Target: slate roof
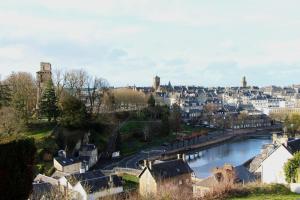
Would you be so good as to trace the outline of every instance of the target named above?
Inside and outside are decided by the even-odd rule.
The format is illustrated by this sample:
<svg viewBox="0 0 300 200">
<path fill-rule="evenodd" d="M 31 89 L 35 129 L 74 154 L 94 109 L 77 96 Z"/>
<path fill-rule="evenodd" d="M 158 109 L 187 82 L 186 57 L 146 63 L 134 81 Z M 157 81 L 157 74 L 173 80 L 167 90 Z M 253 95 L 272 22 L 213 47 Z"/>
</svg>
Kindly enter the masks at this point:
<svg viewBox="0 0 300 200">
<path fill-rule="evenodd" d="M 85 145 L 81 145 L 80 150 L 81 151 L 91 151 L 97 148 L 96 147 L 94 144 L 83 144 Z"/>
<path fill-rule="evenodd" d="M 93 179 L 102 177 L 106 176 L 99 170 L 95 170 L 97 171 L 91 171 L 83 173 L 78 173 L 70 175 L 65 177 L 73 186 L 78 182 L 85 181 L 91 179 Z"/>
<path fill-rule="evenodd" d="M 72 157 L 63 158 L 65 157 L 55 157 L 55 159 L 60 165 L 65 166 L 80 162 L 82 161 L 78 158 Z"/>
<path fill-rule="evenodd" d="M 287 149 L 293 154 L 299 151 L 300 151 L 300 139 L 294 139 L 296 140 L 288 141 L 287 145 Z"/>
<path fill-rule="evenodd" d="M 157 180 L 158 179 L 163 179 L 170 178 L 185 174 L 189 174 L 193 173 L 193 171 L 189 166 L 187 162 L 185 162 L 181 159 L 179 159 L 175 160 L 167 161 L 152 165 L 152 169 L 148 168 L 153 177 Z M 147 168 L 145 168 L 139 176 L 140 177 Z"/>
<path fill-rule="evenodd" d="M 256 180 L 254 175 L 252 173 L 251 174 L 247 168 L 241 165 L 239 166 L 238 166 L 234 168 L 236 177 L 237 177 L 238 181 L 248 183 L 248 182 L 252 182 Z"/>
<path fill-rule="evenodd" d="M 85 180 L 80 182 L 81 186 L 82 185 L 84 189 L 85 187 L 86 192 L 90 194 L 95 192 L 113 187 L 120 187 L 122 186 L 122 182 L 120 178 L 116 175 L 112 175 L 112 181 L 110 184 L 110 177 L 108 176 L 101 177 Z"/>
<path fill-rule="evenodd" d="M 33 183 L 33 187 L 32 192 L 30 199 L 35 200 L 39 200 L 44 196 L 48 194 L 50 194 L 53 189 L 54 186 L 49 183 Z"/>
</svg>

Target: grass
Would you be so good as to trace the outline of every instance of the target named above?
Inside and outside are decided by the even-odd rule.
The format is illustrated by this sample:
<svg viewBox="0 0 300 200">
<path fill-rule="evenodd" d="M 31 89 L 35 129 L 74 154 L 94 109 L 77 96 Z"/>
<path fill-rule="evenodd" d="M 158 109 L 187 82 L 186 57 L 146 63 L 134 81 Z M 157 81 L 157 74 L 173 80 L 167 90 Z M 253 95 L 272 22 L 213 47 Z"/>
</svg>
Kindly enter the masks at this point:
<svg viewBox="0 0 300 200">
<path fill-rule="evenodd" d="M 172 134 L 171 134 L 167 136 L 163 136 L 163 137 L 159 135 L 155 136 L 150 140 L 152 141 L 146 142 L 142 141 L 136 138 L 131 138 L 121 143 L 121 152 L 123 156 L 127 156 L 137 152 L 142 149 L 148 148 L 161 145 L 166 142 L 170 142 L 176 138 L 177 137 Z"/>
<path fill-rule="evenodd" d="M 121 134 L 128 134 L 135 130 L 142 130 L 145 126 L 147 122 L 143 121 L 130 121 L 126 122 L 121 128 L 120 131 Z"/>
<path fill-rule="evenodd" d="M 251 185 L 245 187 L 245 188 L 241 191 L 246 192 L 240 196 L 239 196 L 238 192 L 235 196 L 233 196 L 227 199 L 234 200 L 295 200 L 300 199 L 300 195 L 298 194 L 292 193 L 288 188 L 283 185 L 277 184 L 269 184 L 264 185 L 264 184 L 257 185 L 253 185 L 249 184 Z"/>
<path fill-rule="evenodd" d="M 235 198 L 230 198 L 230 200 L 296 200 L 300 199 L 300 195 L 294 194 L 278 195 L 280 194 L 261 194 L 257 195 L 253 194 L 245 197 Z"/>
<path fill-rule="evenodd" d="M 127 174 L 122 174 L 121 176 L 124 181 L 125 181 L 124 188 L 126 190 L 133 190 L 138 188 L 139 180 L 139 178 L 135 176 Z"/>
</svg>

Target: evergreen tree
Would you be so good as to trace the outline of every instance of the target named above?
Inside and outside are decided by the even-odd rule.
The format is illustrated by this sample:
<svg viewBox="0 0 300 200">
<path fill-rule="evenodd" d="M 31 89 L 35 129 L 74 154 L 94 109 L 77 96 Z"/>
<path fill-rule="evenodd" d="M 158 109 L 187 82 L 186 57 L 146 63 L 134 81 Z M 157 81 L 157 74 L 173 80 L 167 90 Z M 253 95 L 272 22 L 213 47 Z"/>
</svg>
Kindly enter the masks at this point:
<svg viewBox="0 0 300 200">
<path fill-rule="evenodd" d="M 9 87 L 7 86 L 9 85 L 2 84 L 0 81 L 0 109 L 3 106 L 8 106 L 11 99 L 11 93 L 10 95 L 11 91 Z"/>
<path fill-rule="evenodd" d="M 55 92 L 52 80 L 49 80 L 43 93 L 40 104 L 41 104 L 40 109 L 41 107 L 41 115 L 47 117 L 48 121 L 50 122 L 52 118 L 53 118 L 55 122 L 58 115 L 58 112 L 57 101 Z"/>
</svg>

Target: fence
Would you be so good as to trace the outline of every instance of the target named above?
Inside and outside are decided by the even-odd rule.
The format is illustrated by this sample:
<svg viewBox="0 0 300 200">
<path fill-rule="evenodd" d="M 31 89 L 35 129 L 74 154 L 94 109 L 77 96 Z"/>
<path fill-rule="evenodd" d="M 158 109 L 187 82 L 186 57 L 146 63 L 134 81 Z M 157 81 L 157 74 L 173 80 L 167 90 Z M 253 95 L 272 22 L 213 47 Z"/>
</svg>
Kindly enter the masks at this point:
<svg viewBox="0 0 300 200">
<path fill-rule="evenodd" d="M 116 167 L 111 170 L 101 170 L 103 174 L 104 173 L 105 175 L 112 174 L 128 174 L 132 175 L 137 176 L 143 171 L 141 170 L 130 168 L 126 168 Z"/>
</svg>

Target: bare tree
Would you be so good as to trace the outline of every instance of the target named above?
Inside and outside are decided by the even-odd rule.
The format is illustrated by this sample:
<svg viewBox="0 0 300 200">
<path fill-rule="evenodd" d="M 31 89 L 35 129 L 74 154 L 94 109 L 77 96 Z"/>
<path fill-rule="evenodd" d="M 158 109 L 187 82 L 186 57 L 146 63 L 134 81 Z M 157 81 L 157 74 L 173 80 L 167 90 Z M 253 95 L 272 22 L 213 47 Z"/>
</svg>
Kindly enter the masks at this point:
<svg viewBox="0 0 300 200">
<path fill-rule="evenodd" d="M 109 85 L 108 81 L 106 79 L 90 76 L 89 75 L 87 82 L 88 95 L 89 107 L 89 113 L 99 114 L 101 106 L 103 102 L 104 96 L 108 89 Z"/>
<path fill-rule="evenodd" d="M 19 72 L 17 73 L 12 73 L 5 81 L 6 84 L 10 87 L 11 93 L 11 99 L 12 105 L 17 112 L 18 110 L 18 116 L 23 119 L 25 123 L 27 123 L 29 118 L 31 117 L 34 111 L 36 104 L 36 92 L 37 90 L 35 81 L 31 74 L 24 72 Z"/>
<path fill-rule="evenodd" d="M 57 69 L 54 70 L 53 77 L 53 82 L 55 87 L 57 100 L 59 103 L 59 101 L 64 90 L 67 83 L 67 74 L 66 72 L 62 70 L 57 68 Z"/>
<path fill-rule="evenodd" d="M 70 94 L 79 98 L 81 97 L 83 89 L 86 87 L 88 76 L 87 72 L 81 69 L 82 70 L 73 70 L 69 71 L 65 74 L 66 86 L 70 91 L 69 92 Z"/>
</svg>

